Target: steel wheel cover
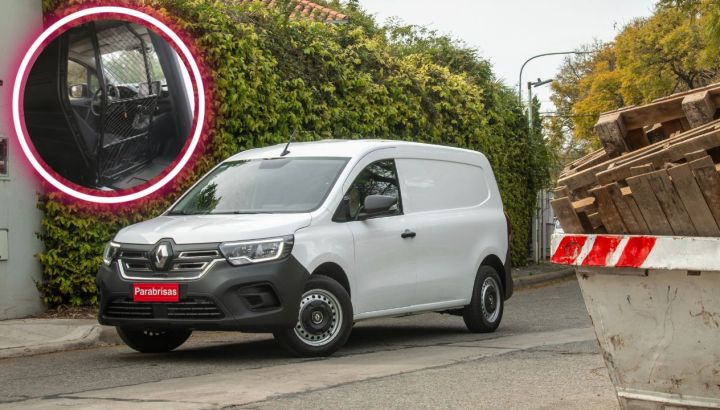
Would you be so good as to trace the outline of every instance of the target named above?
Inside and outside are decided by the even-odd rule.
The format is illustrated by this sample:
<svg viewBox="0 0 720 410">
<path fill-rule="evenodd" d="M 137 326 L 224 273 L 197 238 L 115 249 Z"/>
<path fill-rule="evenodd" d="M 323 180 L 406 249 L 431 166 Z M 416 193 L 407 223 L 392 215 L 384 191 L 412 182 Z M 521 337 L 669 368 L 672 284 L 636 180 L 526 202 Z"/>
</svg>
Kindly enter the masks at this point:
<svg viewBox="0 0 720 410">
<path fill-rule="evenodd" d="M 294 329 L 296 336 L 304 343 L 310 346 L 323 346 L 332 342 L 339 334 L 343 324 L 343 318 L 342 309 L 339 301 L 335 295 L 328 291 L 323 289 L 312 289 L 303 293 L 300 303 L 300 307 L 298 321 Z"/>
<path fill-rule="evenodd" d="M 486 321 L 490 323 L 494 323 L 499 319 L 501 298 L 499 285 L 495 279 L 491 277 L 487 277 L 483 282 L 481 290 L 481 304 L 483 316 Z"/>
</svg>

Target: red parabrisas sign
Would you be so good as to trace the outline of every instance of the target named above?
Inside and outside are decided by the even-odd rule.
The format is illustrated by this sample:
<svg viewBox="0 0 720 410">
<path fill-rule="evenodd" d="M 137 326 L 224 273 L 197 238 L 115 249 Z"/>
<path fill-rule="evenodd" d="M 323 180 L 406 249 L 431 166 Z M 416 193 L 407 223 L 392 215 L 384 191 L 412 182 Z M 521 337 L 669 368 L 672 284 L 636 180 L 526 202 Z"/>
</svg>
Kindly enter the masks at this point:
<svg viewBox="0 0 720 410">
<path fill-rule="evenodd" d="M 179 285 L 175 283 L 153 284 L 147 283 L 133 284 L 133 302 L 179 302 Z"/>
</svg>

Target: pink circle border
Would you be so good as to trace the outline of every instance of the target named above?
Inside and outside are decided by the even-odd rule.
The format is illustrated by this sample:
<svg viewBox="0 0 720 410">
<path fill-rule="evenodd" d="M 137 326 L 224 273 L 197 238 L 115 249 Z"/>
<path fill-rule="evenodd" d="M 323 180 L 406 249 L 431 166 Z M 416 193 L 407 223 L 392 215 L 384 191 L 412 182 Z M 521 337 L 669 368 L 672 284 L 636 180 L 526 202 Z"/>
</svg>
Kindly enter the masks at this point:
<svg viewBox="0 0 720 410">
<path fill-rule="evenodd" d="M 205 116 L 205 91 L 200 70 L 194 57 L 180 37 L 171 29 L 159 20 L 140 11 L 128 8 L 115 6 L 102 6 L 84 9 L 65 16 L 46 29 L 32 44 L 22 60 L 15 78 L 12 95 L 12 115 L 14 128 L 22 150 L 32 166 L 46 181 L 59 190 L 75 198 L 85 201 L 103 204 L 114 204 L 132 201 L 142 198 L 159 190 L 179 174 L 191 158 L 200 140 Z M 196 125 L 189 145 L 173 169 L 162 178 L 150 186 L 139 191 L 119 196 L 106 196 L 94 195 L 79 191 L 67 185 L 56 178 L 41 165 L 29 145 L 21 119 L 20 104 L 20 96 L 26 72 L 33 57 L 38 50 L 53 33 L 72 21 L 92 15 L 108 13 L 126 15 L 145 21 L 161 31 L 174 42 L 191 68 L 197 94 L 197 117 L 194 121 Z"/>
</svg>

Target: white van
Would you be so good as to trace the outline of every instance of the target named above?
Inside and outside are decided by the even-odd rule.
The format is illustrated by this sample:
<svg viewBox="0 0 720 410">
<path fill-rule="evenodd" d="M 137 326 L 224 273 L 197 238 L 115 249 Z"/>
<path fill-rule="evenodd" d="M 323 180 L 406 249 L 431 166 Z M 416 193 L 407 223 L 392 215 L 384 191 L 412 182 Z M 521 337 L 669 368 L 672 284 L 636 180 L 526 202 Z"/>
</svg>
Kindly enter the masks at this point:
<svg viewBox="0 0 720 410">
<path fill-rule="evenodd" d="M 181 345 L 194 330 L 232 330 L 273 333 L 280 343 L 298 356 L 330 355 L 347 341 L 353 324 L 358 320 L 433 311 L 461 315 L 471 332 L 493 332 L 501 322 L 504 301 L 512 295 L 509 243 L 511 229 L 489 161 L 481 153 L 462 149 L 398 141 L 372 140 L 330 140 L 317 142 L 287 144 L 246 151 L 229 158 L 210 171 L 160 217 L 122 229 L 108 245 L 96 280 L 100 294 L 99 323 L 116 326 L 119 334 L 130 347 L 141 352 L 167 352 Z"/>
</svg>

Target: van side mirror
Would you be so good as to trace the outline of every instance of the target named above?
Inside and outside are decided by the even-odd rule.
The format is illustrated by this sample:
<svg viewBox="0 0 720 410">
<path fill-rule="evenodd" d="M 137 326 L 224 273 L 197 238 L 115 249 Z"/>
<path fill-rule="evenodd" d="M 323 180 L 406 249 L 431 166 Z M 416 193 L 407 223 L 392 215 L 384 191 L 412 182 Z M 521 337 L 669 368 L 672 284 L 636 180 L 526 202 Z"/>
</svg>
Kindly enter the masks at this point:
<svg viewBox="0 0 720 410">
<path fill-rule="evenodd" d="M 88 88 L 86 84 L 76 84 L 69 87 L 69 96 L 72 98 L 83 98 L 88 97 Z"/>
<path fill-rule="evenodd" d="M 366 219 L 370 217 L 382 215 L 391 212 L 391 208 L 397 203 L 397 198 L 393 196 L 381 195 L 369 195 L 365 197 L 363 208 L 359 216 L 359 219 Z"/>
</svg>

